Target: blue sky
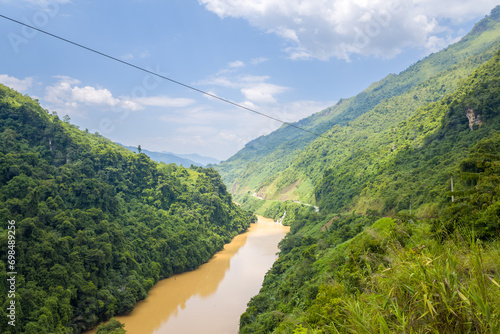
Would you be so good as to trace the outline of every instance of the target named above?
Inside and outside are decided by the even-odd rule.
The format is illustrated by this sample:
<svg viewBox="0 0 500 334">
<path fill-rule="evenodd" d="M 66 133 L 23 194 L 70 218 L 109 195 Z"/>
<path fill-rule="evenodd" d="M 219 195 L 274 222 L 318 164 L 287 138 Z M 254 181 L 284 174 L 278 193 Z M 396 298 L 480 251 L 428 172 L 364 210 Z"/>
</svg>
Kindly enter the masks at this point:
<svg viewBox="0 0 500 334">
<path fill-rule="evenodd" d="M 496 1 L 418 0 L 146 0 L 0 0 L 0 13 L 174 79 L 288 122 L 296 121 L 332 105 L 339 99 L 355 95 L 372 83 L 391 73 L 398 73 L 420 59 L 447 46 L 465 34 L 496 5 Z M 234 107 L 36 32 L 0 18 L 0 82 L 38 99 L 43 107 L 62 116 L 69 115 L 73 123 L 92 132 L 98 132 L 114 141 L 151 150 L 181 153 L 196 153 L 224 160 L 234 154 L 249 141 L 277 129 L 280 123 Z"/>
</svg>

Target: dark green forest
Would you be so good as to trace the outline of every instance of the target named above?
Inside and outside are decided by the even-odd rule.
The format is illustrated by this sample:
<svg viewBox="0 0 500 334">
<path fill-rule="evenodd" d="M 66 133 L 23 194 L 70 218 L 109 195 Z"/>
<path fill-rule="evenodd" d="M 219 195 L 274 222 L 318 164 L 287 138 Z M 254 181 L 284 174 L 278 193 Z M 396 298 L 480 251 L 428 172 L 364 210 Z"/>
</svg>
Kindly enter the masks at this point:
<svg viewBox="0 0 500 334">
<path fill-rule="evenodd" d="M 130 312 L 137 301 L 145 298 L 149 289 L 160 279 L 196 268 L 207 260 L 235 235 L 245 230 L 254 219 L 250 212 L 244 211 L 234 204 L 219 175 L 214 169 L 197 167 L 186 168 L 154 162 L 144 154 L 135 154 L 109 141 L 97 133 L 91 134 L 69 123 L 68 116 L 62 119 L 40 107 L 37 102 L 0 84 L 0 248 L 6 250 L 12 243 L 9 231 L 15 226 L 15 260 L 2 250 L 0 261 L 0 333 L 80 333 L 115 315 Z M 16 327 L 8 325 L 7 308 L 9 306 L 7 272 L 16 271 Z"/>
<path fill-rule="evenodd" d="M 500 184 L 500 50 L 492 58 L 459 83 L 457 89 L 439 100 L 420 107 L 411 117 L 395 126 L 390 137 L 381 136 L 379 141 L 365 144 L 372 149 L 355 151 L 334 168 L 326 170 L 315 191 L 321 209 L 318 214 L 312 210 L 299 210 L 290 223 L 291 231 L 280 244 L 280 257 L 266 276 L 261 292 L 252 299 L 240 320 L 240 333 L 457 333 L 500 333 Z M 371 203 L 366 211 L 356 211 L 353 201 L 358 196 Z M 451 176 L 454 180 L 454 188 L 451 192 Z"/>
</svg>

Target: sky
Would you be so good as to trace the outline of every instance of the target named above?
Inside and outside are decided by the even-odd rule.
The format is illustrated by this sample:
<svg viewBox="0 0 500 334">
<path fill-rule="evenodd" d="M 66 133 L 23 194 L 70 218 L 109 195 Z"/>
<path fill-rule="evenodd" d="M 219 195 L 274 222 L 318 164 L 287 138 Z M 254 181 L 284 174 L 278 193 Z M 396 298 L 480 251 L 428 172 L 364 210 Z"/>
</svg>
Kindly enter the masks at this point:
<svg viewBox="0 0 500 334">
<path fill-rule="evenodd" d="M 335 104 L 339 99 L 353 96 L 390 73 L 399 73 L 420 59 L 457 41 L 498 4 L 493 0 L 168 0 L 0 0 L 0 14 L 4 15 L 182 83 L 287 122 L 294 122 Z M 251 140 L 274 131 L 282 123 L 261 116 L 43 34 L 0 17 L 0 82 L 38 100 L 45 109 L 62 117 L 68 115 L 72 123 L 93 133 L 97 132 L 114 141 L 150 150 L 188 154 L 193 153 L 227 160 Z"/>
</svg>

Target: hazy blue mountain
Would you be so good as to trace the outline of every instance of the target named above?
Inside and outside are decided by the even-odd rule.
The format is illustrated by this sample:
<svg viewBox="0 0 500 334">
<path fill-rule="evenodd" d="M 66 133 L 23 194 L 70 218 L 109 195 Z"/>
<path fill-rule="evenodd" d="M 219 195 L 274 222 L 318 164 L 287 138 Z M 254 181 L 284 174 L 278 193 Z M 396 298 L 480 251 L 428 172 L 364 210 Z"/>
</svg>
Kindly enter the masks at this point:
<svg viewBox="0 0 500 334">
<path fill-rule="evenodd" d="M 169 154 L 177 156 L 181 158 L 190 160 L 200 164 L 204 166 L 211 164 L 219 164 L 221 161 L 215 158 L 211 157 L 202 156 L 198 154 L 179 154 L 170 152 L 162 151 L 161 153 Z"/>
<path fill-rule="evenodd" d="M 181 166 L 186 167 L 190 167 L 191 165 L 200 166 L 205 166 L 205 164 L 196 161 L 191 159 L 186 158 L 176 155 L 172 153 L 162 152 L 156 152 L 143 149 L 140 151 L 148 156 L 153 160 L 157 162 L 163 162 L 167 164 L 174 163 Z M 137 153 L 139 148 L 131 146 L 127 146 L 119 144 L 131 151 Z"/>
</svg>

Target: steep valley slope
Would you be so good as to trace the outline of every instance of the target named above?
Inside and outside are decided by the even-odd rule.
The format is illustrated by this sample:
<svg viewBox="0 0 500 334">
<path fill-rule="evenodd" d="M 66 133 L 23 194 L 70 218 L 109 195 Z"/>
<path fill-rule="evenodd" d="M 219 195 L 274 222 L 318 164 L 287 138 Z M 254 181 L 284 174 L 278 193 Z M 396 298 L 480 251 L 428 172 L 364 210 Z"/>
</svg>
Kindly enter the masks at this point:
<svg viewBox="0 0 500 334">
<path fill-rule="evenodd" d="M 441 99 L 456 90 L 460 81 L 465 79 L 478 67 L 491 58 L 500 45 L 500 8 L 495 8 L 489 16 L 477 23 L 472 31 L 455 44 L 416 63 L 398 75 L 391 74 L 379 82 L 373 84 L 364 91 L 352 98 L 342 99 L 334 106 L 295 123 L 299 126 L 323 135 L 319 138 L 291 127 L 284 126 L 269 135 L 258 138 L 248 144 L 234 156 L 215 167 L 220 173 L 228 187 L 239 202 L 254 210 L 265 203 L 256 201 L 255 194 L 267 200 L 292 200 L 312 204 L 318 203 L 317 188 L 325 174 L 329 174 L 348 159 L 361 159 L 360 155 L 366 158 L 369 151 L 370 160 L 396 152 L 400 148 L 393 141 L 394 134 L 401 130 L 400 125 L 414 115 L 418 109 Z M 439 119 L 430 120 L 422 128 L 416 127 L 409 136 L 420 139 L 439 125 Z M 352 203 L 352 207 L 364 210 L 368 208 L 392 210 L 387 205 L 363 200 L 363 204 Z M 368 172 L 376 167 L 361 161 Z M 351 194 L 346 194 L 352 201 L 362 189 Z"/>
<path fill-rule="evenodd" d="M 377 125 L 365 123 L 374 133 L 357 136 L 358 141 L 333 168 L 328 169 L 316 188 L 316 195 L 321 209 L 319 214 L 306 207 L 294 209 L 294 217 L 288 221 L 292 230 L 281 243 L 279 258 L 267 275 L 259 294 L 251 300 L 246 311 L 240 318 L 240 333 L 281 333 L 304 334 L 349 333 L 498 333 L 500 329 L 500 243 L 500 50 L 458 84 L 456 89 L 437 101 L 422 105 L 388 131 L 376 132 Z"/>
</svg>

